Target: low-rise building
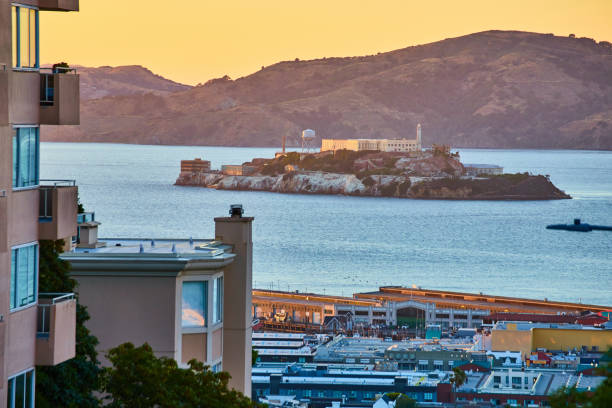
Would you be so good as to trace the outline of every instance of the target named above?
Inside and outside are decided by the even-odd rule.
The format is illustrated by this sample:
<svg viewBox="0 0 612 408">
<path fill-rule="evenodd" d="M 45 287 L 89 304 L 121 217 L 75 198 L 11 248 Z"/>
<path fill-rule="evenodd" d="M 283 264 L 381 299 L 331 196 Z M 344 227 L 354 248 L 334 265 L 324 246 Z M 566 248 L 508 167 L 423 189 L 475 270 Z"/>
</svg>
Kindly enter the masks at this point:
<svg viewBox="0 0 612 408">
<path fill-rule="evenodd" d="M 447 373 L 430 373 L 410 371 L 390 371 L 386 372 L 337 369 L 322 365 L 310 367 L 296 365 L 287 367 L 272 368 L 268 367 L 262 368 L 254 367 L 252 379 L 253 384 L 252 398 L 258 401 L 269 395 L 291 396 L 298 400 L 308 402 L 313 408 L 330 406 L 333 401 L 342 401 L 347 404 L 369 402 L 373 405 L 377 398 L 386 393 L 395 392 L 403 393 L 420 402 L 451 402 L 451 387 Z"/>
<path fill-rule="evenodd" d="M 193 160 L 181 160 L 181 172 L 194 173 L 205 172 L 209 172 L 211 169 L 211 162 L 207 160 L 203 160 L 200 158 L 196 158 Z"/>
<path fill-rule="evenodd" d="M 563 386 L 575 386 L 579 390 L 594 390 L 606 377 L 591 377 L 562 370 L 542 369 L 510 369 L 499 369 L 489 372 L 471 372 L 467 374 L 467 380 L 456 392 L 456 398 L 459 403 L 468 401 L 473 402 L 487 402 L 492 405 L 529 406 L 546 406 L 551 394 Z"/>
<path fill-rule="evenodd" d="M 546 350 L 553 351 L 562 351 L 589 350 L 602 351 L 612 347 L 612 330 L 572 324 L 539 323 L 521 322 L 499 322 L 491 329 L 491 350 L 496 351 L 520 351 L 524 357 L 531 355 L 532 351 Z"/>
<path fill-rule="evenodd" d="M 250 165 L 222 165 L 221 173 L 225 175 L 238 176 L 248 176 L 253 174 L 257 171 L 257 167 Z"/>
<path fill-rule="evenodd" d="M 490 368 L 491 364 L 484 353 L 474 353 L 461 349 L 446 349 L 428 350 L 412 348 L 403 348 L 396 345 L 388 347 L 384 354 L 386 360 L 397 363 L 399 370 L 406 370 L 431 371 L 437 370 L 444 371 L 452 371 L 452 369 L 474 361 L 484 361 L 487 367 Z"/>
<path fill-rule="evenodd" d="M 103 356 L 111 349 L 127 341 L 139 346 L 146 342 L 152 347 L 156 355 L 175 359 L 183 367 L 192 359 L 202 361 L 216 371 L 223 370 L 231 374 L 230 386 L 250 396 L 251 343 L 252 239 L 252 218 L 236 215 L 215 219 L 215 240 L 178 239 L 100 239 L 102 245 L 78 247 L 72 252 L 63 254 L 61 258 L 71 263 L 71 276 L 77 281 L 80 302 L 86 306 L 91 317 L 88 327 L 99 340 L 97 348 L 104 365 L 109 363 Z"/>
<path fill-rule="evenodd" d="M 485 175 L 498 175 L 503 174 L 503 167 L 501 166 L 490 164 L 484 164 L 466 163 L 463 164 L 465 171 L 466 175 L 472 176 Z"/>
<path fill-rule="evenodd" d="M 398 152 L 419 152 L 422 150 L 420 141 L 416 139 L 322 139 L 322 144 L 321 151 L 336 151 L 340 150 L 363 151 Z"/>
</svg>

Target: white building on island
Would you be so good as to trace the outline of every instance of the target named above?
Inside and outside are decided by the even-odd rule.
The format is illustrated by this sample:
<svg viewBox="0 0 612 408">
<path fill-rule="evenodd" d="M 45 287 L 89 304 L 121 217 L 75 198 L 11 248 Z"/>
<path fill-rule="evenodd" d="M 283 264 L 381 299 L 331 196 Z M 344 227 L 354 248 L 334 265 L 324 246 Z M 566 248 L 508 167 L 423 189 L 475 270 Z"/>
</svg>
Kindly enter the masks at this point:
<svg viewBox="0 0 612 408">
<path fill-rule="evenodd" d="M 400 152 L 422 152 L 422 134 L 421 125 L 417 124 L 416 139 L 322 139 L 322 144 L 321 151 L 335 151 L 340 150 L 363 151 Z"/>
</svg>

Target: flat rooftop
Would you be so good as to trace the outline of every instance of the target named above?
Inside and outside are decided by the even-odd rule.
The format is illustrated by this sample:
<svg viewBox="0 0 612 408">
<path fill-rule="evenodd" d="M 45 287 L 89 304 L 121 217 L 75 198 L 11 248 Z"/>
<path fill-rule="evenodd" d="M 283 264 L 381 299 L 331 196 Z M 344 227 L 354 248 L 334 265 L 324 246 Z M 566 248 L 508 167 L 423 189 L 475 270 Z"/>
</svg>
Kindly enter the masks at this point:
<svg viewBox="0 0 612 408">
<path fill-rule="evenodd" d="M 210 239 L 155 239 L 133 238 L 102 238 L 97 241 L 103 245 L 95 248 L 88 248 L 78 247 L 73 251 L 61 255 L 70 257 L 77 256 L 118 256 L 127 255 L 156 256 L 202 258 L 222 258 L 230 253 L 232 247 L 221 242 Z"/>
<path fill-rule="evenodd" d="M 550 323 L 533 323 L 520 321 L 516 322 L 509 321 L 499 322 L 491 329 L 493 330 L 507 330 L 509 325 L 513 325 L 513 330 L 524 331 L 528 331 L 532 329 L 551 329 L 586 330 L 602 330 L 591 326 L 586 326 L 578 324 Z"/>
<path fill-rule="evenodd" d="M 598 311 L 612 309 L 612 307 L 607 306 L 567 302 L 544 299 L 534 299 L 492 295 L 481 293 L 471 293 L 424 289 L 420 288 L 409 288 L 397 286 L 385 286 L 374 292 L 366 292 L 354 294 L 355 299 L 361 300 L 396 301 L 400 302 L 411 300 L 419 302 L 434 303 L 440 308 L 444 307 L 488 310 L 491 311 L 548 314 L 555 314 L 559 312 L 566 312 L 579 313 L 583 311 Z"/>
</svg>

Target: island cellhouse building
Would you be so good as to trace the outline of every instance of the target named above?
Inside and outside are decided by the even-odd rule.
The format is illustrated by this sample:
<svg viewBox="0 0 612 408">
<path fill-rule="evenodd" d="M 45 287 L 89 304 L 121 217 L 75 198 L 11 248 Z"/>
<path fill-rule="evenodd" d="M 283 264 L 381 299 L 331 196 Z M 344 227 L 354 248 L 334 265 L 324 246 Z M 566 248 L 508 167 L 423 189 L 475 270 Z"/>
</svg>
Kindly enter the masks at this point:
<svg viewBox="0 0 612 408">
<path fill-rule="evenodd" d="M 40 67 L 40 25 L 48 12 L 78 11 L 79 0 L 23 0 L 16 2 L 2 0 L 0 4 L 0 407 L 34 407 L 35 366 L 56 365 L 73 357 L 75 353 L 76 304 L 73 294 L 41 294 L 38 277 L 39 241 L 64 239 L 68 250 L 77 231 L 77 187 L 73 181 L 40 180 L 39 172 L 40 154 L 40 125 L 79 125 L 79 77 L 75 71 L 60 67 L 44 69 Z"/>
</svg>

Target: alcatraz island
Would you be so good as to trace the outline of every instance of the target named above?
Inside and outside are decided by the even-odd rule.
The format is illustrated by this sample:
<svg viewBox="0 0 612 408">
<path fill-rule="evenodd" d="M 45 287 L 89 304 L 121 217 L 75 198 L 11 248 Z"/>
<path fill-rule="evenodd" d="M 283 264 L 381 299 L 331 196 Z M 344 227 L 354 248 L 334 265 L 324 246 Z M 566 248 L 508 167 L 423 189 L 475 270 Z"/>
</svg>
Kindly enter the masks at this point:
<svg viewBox="0 0 612 408">
<path fill-rule="evenodd" d="M 449 145 L 434 145 L 428 149 L 422 149 L 421 128 L 419 123 L 415 139 L 322 139 L 321 151 L 315 152 L 312 146 L 316 133 L 309 129 L 302 131 L 302 148 L 300 152 L 286 152 L 284 136 L 282 151 L 277 153 L 274 158 L 256 158 L 240 165 L 223 165 L 221 170 L 211 170 L 210 161 L 199 159 L 181 161 L 181 172 L 175 184 L 185 186 L 195 186 L 227 190 L 264 191 L 281 193 L 320 194 L 428 199 L 479 200 L 537 200 L 570 199 L 569 195 L 554 186 L 547 176 L 524 173 L 505 174 L 501 166 L 486 164 L 472 164 L 462 163 L 458 152 L 452 152 Z"/>
</svg>

